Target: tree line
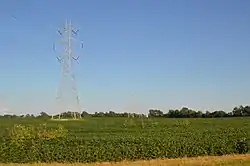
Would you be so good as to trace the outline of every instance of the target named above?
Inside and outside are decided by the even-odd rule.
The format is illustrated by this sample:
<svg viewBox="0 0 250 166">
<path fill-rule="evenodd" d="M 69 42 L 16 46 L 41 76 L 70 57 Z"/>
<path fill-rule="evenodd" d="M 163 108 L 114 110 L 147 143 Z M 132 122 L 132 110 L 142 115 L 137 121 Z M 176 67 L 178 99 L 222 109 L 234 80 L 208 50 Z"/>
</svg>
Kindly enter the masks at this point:
<svg viewBox="0 0 250 166">
<path fill-rule="evenodd" d="M 96 112 L 92 114 L 85 111 L 81 112 L 81 117 L 129 117 L 133 118 L 140 117 L 151 117 L 172 118 L 206 118 L 227 117 L 243 117 L 250 116 L 250 106 L 238 106 L 240 107 L 236 107 L 230 112 L 226 112 L 222 110 L 216 111 L 211 112 L 207 111 L 205 113 L 201 111 L 197 111 L 184 107 L 180 109 L 172 109 L 165 113 L 162 111 L 158 109 L 151 109 L 149 110 L 147 115 L 143 114 L 135 113 L 130 113 L 126 112 L 122 113 L 117 113 L 113 111 L 105 112 Z M 16 117 L 27 118 L 52 118 L 52 116 L 45 112 L 41 112 L 38 116 L 36 116 L 32 114 L 23 115 L 19 116 L 15 115 L 4 115 L 0 117 L 7 117 L 12 118 Z M 64 112 L 60 114 L 61 119 L 62 118 L 72 118 L 73 112 Z M 57 118 L 60 116 L 58 115 L 54 115 L 53 118 Z M 78 114 L 79 116 L 79 113 L 75 113 Z"/>
<path fill-rule="evenodd" d="M 152 117 L 157 117 L 176 118 L 206 118 L 225 117 L 241 117 L 250 116 L 250 106 L 241 106 L 237 107 L 234 107 L 232 111 L 230 112 L 226 112 L 222 110 L 216 111 L 211 112 L 207 111 L 204 113 L 201 111 L 197 111 L 184 107 L 179 110 L 177 109 L 173 110 L 173 109 L 170 110 L 166 113 L 164 113 L 160 110 L 155 110 L 153 109 L 149 110 L 149 114 L 148 115 Z"/>
</svg>

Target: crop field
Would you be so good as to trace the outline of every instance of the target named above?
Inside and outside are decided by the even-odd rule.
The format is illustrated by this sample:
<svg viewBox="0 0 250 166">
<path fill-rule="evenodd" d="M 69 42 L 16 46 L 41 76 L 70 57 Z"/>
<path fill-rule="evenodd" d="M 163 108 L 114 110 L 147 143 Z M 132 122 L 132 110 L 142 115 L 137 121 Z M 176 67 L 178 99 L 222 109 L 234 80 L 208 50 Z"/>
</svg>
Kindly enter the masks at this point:
<svg viewBox="0 0 250 166">
<path fill-rule="evenodd" d="M 186 119 L 156 118 L 131 118 L 109 117 L 97 118 L 89 117 L 82 120 L 74 121 L 56 121 L 33 118 L 0 118 L 0 125 L 0 158 L 0 163 L 74 163 L 105 162 L 137 160 L 147 160 L 163 158 L 175 158 L 205 156 L 218 156 L 230 154 L 243 154 L 248 153 L 250 142 L 249 138 L 250 130 L 250 118 L 190 118 Z"/>
</svg>

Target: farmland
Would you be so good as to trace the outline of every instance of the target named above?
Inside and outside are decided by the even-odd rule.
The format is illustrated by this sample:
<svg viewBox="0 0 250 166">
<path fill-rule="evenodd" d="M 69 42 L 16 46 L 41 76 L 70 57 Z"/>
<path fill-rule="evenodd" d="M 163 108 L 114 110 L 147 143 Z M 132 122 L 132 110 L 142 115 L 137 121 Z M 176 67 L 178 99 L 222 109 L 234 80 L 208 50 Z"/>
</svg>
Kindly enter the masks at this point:
<svg viewBox="0 0 250 166">
<path fill-rule="evenodd" d="M 48 163 L 55 162 L 59 163 L 90 162 L 101 162 L 131 160 L 146 160 L 160 158 L 174 158 L 204 156 L 218 156 L 229 154 L 237 154 L 248 153 L 250 128 L 250 118 L 246 117 L 230 118 L 148 118 L 103 117 L 102 117 L 87 117 L 82 120 L 70 121 L 53 121 L 48 119 L 26 118 L 0 118 L 1 141 L 0 146 L 0 163 L 26 163 L 43 162 Z"/>
</svg>

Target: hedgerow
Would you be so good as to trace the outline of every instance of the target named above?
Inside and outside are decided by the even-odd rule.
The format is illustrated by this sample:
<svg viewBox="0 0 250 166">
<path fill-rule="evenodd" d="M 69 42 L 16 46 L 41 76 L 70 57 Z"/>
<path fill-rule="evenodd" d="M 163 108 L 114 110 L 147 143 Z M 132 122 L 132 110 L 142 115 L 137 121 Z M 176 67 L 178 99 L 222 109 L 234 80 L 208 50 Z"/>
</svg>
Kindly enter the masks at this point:
<svg viewBox="0 0 250 166">
<path fill-rule="evenodd" d="M 176 123 L 179 128 L 179 132 L 170 132 L 171 130 L 166 129 L 161 132 L 154 130 L 147 131 L 147 128 L 138 135 L 132 134 L 126 134 L 110 135 L 110 137 L 95 137 L 87 138 L 79 136 L 74 136 L 67 134 L 67 130 L 62 126 L 58 126 L 53 129 L 47 129 L 46 125 L 16 125 L 8 130 L 8 132 L 1 138 L 0 145 L 0 162 L 5 163 L 26 163 L 43 162 L 47 163 L 56 162 L 66 163 L 71 162 L 91 162 L 114 161 L 128 160 L 164 158 L 190 157 L 208 155 L 218 155 L 244 153 L 248 153 L 249 144 L 248 133 L 241 129 L 231 127 L 225 128 L 216 128 L 212 130 L 188 130 L 189 125 L 185 124 L 183 128 L 179 127 L 184 125 Z"/>
</svg>

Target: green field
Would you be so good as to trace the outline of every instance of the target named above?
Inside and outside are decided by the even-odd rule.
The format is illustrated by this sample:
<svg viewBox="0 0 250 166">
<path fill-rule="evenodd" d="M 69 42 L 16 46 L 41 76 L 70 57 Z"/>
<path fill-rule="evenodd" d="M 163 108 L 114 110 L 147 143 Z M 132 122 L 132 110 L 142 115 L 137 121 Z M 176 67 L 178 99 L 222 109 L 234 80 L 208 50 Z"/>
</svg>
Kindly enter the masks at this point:
<svg viewBox="0 0 250 166">
<path fill-rule="evenodd" d="M 15 163 L 38 162 L 91 162 L 152 159 L 159 158 L 172 158 L 230 154 L 247 153 L 250 143 L 250 118 L 196 118 L 182 119 L 160 118 L 122 118 L 114 117 L 96 118 L 90 117 L 83 120 L 73 121 L 59 121 L 45 120 L 33 118 L 1 118 L 0 121 L 1 140 L 0 145 L 0 162 L 8 163 L 9 162 Z M 35 135 L 39 132 L 39 124 L 47 124 L 43 130 L 48 130 L 55 131 L 55 136 L 39 136 Z M 61 134 L 56 133 L 58 126 L 62 126 Z M 13 124 L 21 124 L 22 129 L 18 128 L 17 126 L 13 128 Z M 29 134 L 25 130 L 33 130 Z M 32 125 L 26 128 L 24 126 Z"/>
</svg>

